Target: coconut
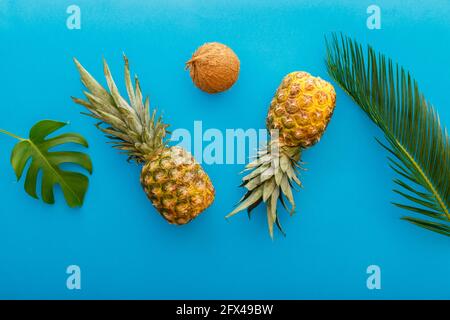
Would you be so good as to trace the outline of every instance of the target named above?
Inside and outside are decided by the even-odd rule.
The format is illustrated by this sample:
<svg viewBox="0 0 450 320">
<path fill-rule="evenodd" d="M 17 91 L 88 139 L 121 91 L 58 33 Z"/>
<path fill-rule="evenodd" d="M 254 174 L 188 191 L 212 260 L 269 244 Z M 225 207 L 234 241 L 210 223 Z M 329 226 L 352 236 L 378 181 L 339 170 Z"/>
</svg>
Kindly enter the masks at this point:
<svg viewBox="0 0 450 320">
<path fill-rule="evenodd" d="M 191 79 L 198 88 L 209 93 L 215 93 L 222 92 L 230 88 L 237 80 L 239 75 L 240 65 L 239 59 L 232 49 L 225 45 L 217 42 L 210 43 L 206 43 L 197 49 L 190 60 L 186 64 L 186 69 L 189 69 Z"/>
</svg>

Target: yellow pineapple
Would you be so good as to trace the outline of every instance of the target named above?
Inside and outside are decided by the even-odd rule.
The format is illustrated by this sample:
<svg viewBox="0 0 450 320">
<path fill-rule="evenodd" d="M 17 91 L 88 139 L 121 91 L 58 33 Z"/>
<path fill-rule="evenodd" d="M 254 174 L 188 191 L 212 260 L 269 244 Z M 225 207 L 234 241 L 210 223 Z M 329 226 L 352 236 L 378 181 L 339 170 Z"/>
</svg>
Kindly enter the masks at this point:
<svg viewBox="0 0 450 320">
<path fill-rule="evenodd" d="M 317 143 L 324 132 L 333 113 L 336 100 L 335 90 L 331 84 L 306 72 L 293 72 L 284 77 L 271 103 L 266 121 L 267 128 L 270 132 L 271 139 L 267 146 L 258 151 L 257 159 L 247 165 L 245 171 L 252 171 L 243 178 L 242 186 L 246 188 L 247 192 L 238 205 L 227 217 L 246 209 L 249 213 L 262 202 L 266 203 L 270 237 L 273 237 L 273 227 L 275 223 L 282 232 L 278 217 L 277 208 L 278 199 L 286 208 L 284 198 L 288 200 L 291 205 L 291 214 L 295 209 L 295 204 L 292 192 L 293 181 L 301 187 L 301 183 L 297 176 L 301 151 Z"/>
<path fill-rule="evenodd" d="M 113 79 L 106 61 L 104 61 L 104 71 L 108 86 L 109 92 L 100 85 L 75 58 L 75 63 L 80 73 L 82 82 L 89 91 L 85 93 L 87 100 L 72 98 L 75 102 L 87 108 L 90 112 L 90 116 L 108 125 L 106 126 L 96 125 L 99 129 L 115 142 L 114 147 L 127 153 L 130 160 L 144 164 L 141 174 L 141 184 L 149 199 L 162 216 L 170 223 L 181 225 L 189 222 L 210 206 L 214 199 L 215 192 L 209 177 L 188 151 L 178 147 L 168 147 L 167 142 L 167 125 L 163 123 L 161 117 L 156 118 L 156 110 L 150 113 L 149 98 L 143 99 L 138 79 L 135 77 L 135 90 L 132 84 L 127 60 L 125 56 L 125 83 L 129 98 L 129 103 L 121 96 Z"/>
<path fill-rule="evenodd" d="M 142 170 L 141 179 L 141 183 L 147 195 L 157 209 L 164 217 L 168 222 L 176 224 L 185 224 L 194 218 L 208 207 L 214 199 L 214 190 L 209 178 L 192 156 L 185 149 L 178 147 L 170 147 L 150 156 Z"/>
</svg>

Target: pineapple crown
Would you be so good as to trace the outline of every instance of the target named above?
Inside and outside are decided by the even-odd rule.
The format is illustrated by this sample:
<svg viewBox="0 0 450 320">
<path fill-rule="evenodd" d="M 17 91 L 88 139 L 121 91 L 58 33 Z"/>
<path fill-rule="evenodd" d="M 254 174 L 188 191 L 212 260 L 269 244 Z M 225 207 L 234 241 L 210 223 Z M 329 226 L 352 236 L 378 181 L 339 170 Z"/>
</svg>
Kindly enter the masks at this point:
<svg viewBox="0 0 450 320">
<path fill-rule="evenodd" d="M 106 60 L 103 59 L 104 72 L 109 90 L 109 92 L 93 78 L 87 70 L 74 57 L 74 61 L 81 77 L 82 84 L 89 90 L 83 92 L 88 101 L 72 97 L 74 102 L 87 108 L 90 112 L 85 114 L 101 121 L 96 126 L 100 130 L 109 138 L 113 140 L 114 148 L 124 151 L 129 156 L 129 160 L 133 160 L 139 163 L 145 162 L 147 157 L 153 153 L 163 148 L 167 145 L 166 137 L 168 125 L 163 123 L 161 116 L 156 117 L 156 108 L 151 113 L 149 99 L 147 96 L 144 102 L 138 78 L 135 75 L 135 88 L 133 88 L 129 68 L 128 58 L 124 54 L 125 70 L 125 84 L 129 99 L 129 103 L 121 96 L 112 76 Z"/>
<path fill-rule="evenodd" d="M 227 218 L 232 216 L 243 210 L 247 210 L 249 217 L 251 213 L 257 206 L 263 202 L 266 204 L 269 232 L 270 236 L 273 238 L 274 228 L 275 224 L 284 235 L 284 232 L 279 221 L 277 205 L 279 200 L 285 209 L 289 210 L 292 215 L 295 210 L 295 203 L 292 191 L 294 184 L 301 187 L 301 182 L 297 176 L 301 168 L 298 163 L 301 155 L 301 147 L 292 147 L 283 145 L 278 138 L 278 133 L 274 137 L 273 133 L 277 131 L 271 131 L 271 140 L 268 145 L 259 150 L 255 160 L 247 165 L 245 171 L 252 171 L 243 177 L 241 186 L 247 189 L 246 193 L 232 212 L 226 216 Z M 291 206 L 290 211 L 287 207 L 285 199 L 289 202 Z"/>
</svg>

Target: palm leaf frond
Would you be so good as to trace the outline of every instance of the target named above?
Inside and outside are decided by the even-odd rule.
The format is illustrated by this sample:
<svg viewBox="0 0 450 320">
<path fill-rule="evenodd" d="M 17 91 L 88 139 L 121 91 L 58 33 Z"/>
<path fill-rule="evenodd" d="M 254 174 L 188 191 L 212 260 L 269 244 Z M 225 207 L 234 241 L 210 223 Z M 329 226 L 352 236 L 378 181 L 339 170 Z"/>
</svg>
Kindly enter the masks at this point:
<svg viewBox="0 0 450 320">
<path fill-rule="evenodd" d="M 442 127 L 437 113 L 419 90 L 417 83 L 407 71 L 382 54 L 377 53 L 369 45 L 365 51 L 362 45 L 347 37 L 333 34 L 331 41 L 327 41 L 327 56 L 326 60 L 328 72 L 347 94 L 364 110 L 377 126 L 383 131 L 389 146 L 382 144 L 389 152 L 390 167 L 400 176 L 394 180 L 397 187 L 394 191 L 410 201 L 412 205 L 393 203 L 399 207 L 424 216 L 427 220 L 411 217 L 402 218 L 416 225 L 438 233 L 450 236 L 450 144 L 447 130 Z"/>
</svg>

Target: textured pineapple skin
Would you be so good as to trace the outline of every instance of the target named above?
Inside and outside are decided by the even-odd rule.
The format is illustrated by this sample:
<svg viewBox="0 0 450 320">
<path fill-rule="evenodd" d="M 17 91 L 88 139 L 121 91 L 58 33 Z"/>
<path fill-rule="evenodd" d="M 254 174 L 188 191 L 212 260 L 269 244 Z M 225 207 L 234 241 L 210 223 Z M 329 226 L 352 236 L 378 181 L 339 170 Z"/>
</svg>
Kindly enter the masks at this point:
<svg viewBox="0 0 450 320">
<path fill-rule="evenodd" d="M 141 172 L 141 184 L 148 197 L 159 212 L 170 224 L 184 225 L 196 217 L 203 211 L 211 205 L 215 196 L 215 190 L 208 176 L 202 168 L 195 160 L 192 155 L 185 150 L 179 147 L 171 147 L 162 150 L 149 157 Z"/>
<path fill-rule="evenodd" d="M 285 76 L 277 90 L 272 100 L 267 117 L 266 124 L 269 130 L 277 129 L 280 142 L 287 146 L 307 148 L 318 142 L 326 128 L 334 110 L 336 100 L 336 96 L 334 88 L 330 83 L 320 78 L 311 76 L 308 72 L 293 72 Z"/>
</svg>

